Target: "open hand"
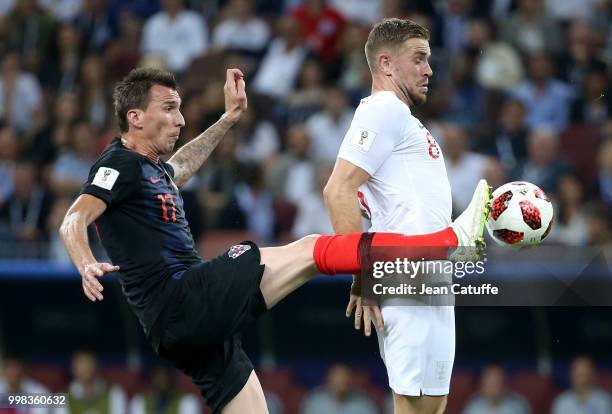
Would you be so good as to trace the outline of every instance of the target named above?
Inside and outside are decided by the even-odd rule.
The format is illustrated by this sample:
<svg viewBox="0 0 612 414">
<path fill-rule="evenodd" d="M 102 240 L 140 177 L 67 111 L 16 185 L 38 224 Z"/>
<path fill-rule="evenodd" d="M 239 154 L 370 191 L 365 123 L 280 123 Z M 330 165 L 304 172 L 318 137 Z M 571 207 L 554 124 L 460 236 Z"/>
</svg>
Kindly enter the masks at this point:
<svg viewBox="0 0 612 414">
<path fill-rule="evenodd" d="M 351 313 L 355 310 L 354 325 L 356 330 L 360 329 L 363 319 L 364 332 L 365 336 L 371 336 L 371 326 L 373 321 L 378 329 L 383 329 L 384 325 L 384 322 L 380 308 L 377 304 L 367 303 L 363 299 L 360 292 L 359 283 L 354 282 L 352 286 L 349 301 L 346 310 L 346 318 L 350 317 Z"/>
<path fill-rule="evenodd" d="M 103 292 L 103 287 L 97 278 L 101 277 L 110 272 L 114 272 L 119 270 L 119 266 L 112 265 L 108 263 L 101 263 L 95 262 L 85 266 L 81 272 L 82 280 L 82 285 L 84 293 L 92 302 L 103 299 L 102 290 Z"/>
</svg>

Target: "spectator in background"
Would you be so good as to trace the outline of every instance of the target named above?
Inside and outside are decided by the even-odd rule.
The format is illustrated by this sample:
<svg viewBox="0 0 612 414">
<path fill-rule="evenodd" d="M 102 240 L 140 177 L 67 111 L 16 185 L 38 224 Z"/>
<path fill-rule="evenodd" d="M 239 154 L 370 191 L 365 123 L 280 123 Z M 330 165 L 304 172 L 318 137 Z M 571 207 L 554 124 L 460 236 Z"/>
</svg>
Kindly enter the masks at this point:
<svg viewBox="0 0 612 414">
<path fill-rule="evenodd" d="M 529 414 L 531 410 L 526 400 L 519 395 L 509 392 L 505 387 L 505 372 L 500 366 L 492 365 L 484 368 L 481 378 L 481 385 L 479 394 L 471 400 L 463 411 L 463 414 L 487 414 L 491 413 L 516 414 Z"/>
<path fill-rule="evenodd" d="M 118 34 L 118 25 L 115 16 L 108 12 L 108 0 L 87 0 L 82 10 L 74 21 L 83 37 L 82 47 L 83 54 L 102 53 L 106 47 Z"/>
<path fill-rule="evenodd" d="M 19 57 L 16 52 L 10 52 L 5 54 L 2 63 L 0 78 L 0 119 L 7 123 L 16 129 L 20 134 L 29 135 L 35 132 L 42 122 L 43 114 L 43 102 L 41 88 L 35 76 L 30 73 L 21 71 Z"/>
<path fill-rule="evenodd" d="M 567 31 L 567 47 L 563 57 L 562 66 L 562 78 L 575 87 L 576 92 L 580 92 L 580 87 L 583 83 L 587 72 L 595 65 L 599 63 L 596 56 L 595 37 L 587 21 L 577 19 L 570 22 Z"/>
<path fill-rule="evenodd" d="M 498 159 L 506 170 L 510 171 L 515 167 L 518 162 L 524 161 L 527 155 L 527 131 L 525 123 L 526 114 L 524 105 L 520 101 L 513 99 L 507 99 L 502 106 L 500 115 L 494 131 L 479 142 L 476 146 L 477 150 L 486 154 L 491 155 Z"/>
<path fill-rule="evenodd" d="M 202 168 L 199 173 L 199 177 L 201 181 L 201 195 L 200 197 L 203 201 L 208 223 L 214 228 L 218 228 L 218 217 L 221 209 L 228 204 L 229 199 L 234 195 L 235 191 L 242 179 L 241 173 L 245 167 L 235 157 L 238 139 L 234 131 L 230 130 L 219 144 L 207 162 L 206 168 Z"/>
<path fill-rule="evenodd" d="M 298 84 L 296 89 L 290 96 L 288 102 L 288 112 L 287 117 L 289 123 L 302 123 L 312 115 L 322 109 L 325 99 L 325 90 L 323 84 L 324 73 L 322 65 L 316 59 L 308 59 L 302 66 Z"/>
<path fill-rule="evenodd" d="M 569 171 L 569 166 L 558 159 L 559 138 L 552 130 L 546 129 L 536 129 L 530 132 L 528 139 L 528 155 L 526 160 L 517 164 L 517 166 L 511 174 L 514 180 L 522 180 L 530 182 L 538 186 L 547 193 L 552 194 L 556 193 L 560 177 Z"/>
<path fill-rule="evenodd" d="M 141 58 L 139 47 L 141 38 L 142 24 L 137 15 L 127 10 L 119 14 L 118 24 L 119 26 L 119 36 L 109 44 L 105 53 L 107 79 L 110 85 L 126 76 L 131 69 L 137 66 Z"/>
<path fill-rule="evenodd" d="M 593 124 L 595 125 L 603 123 L 606 119 L 612 116 L 612 95 L 607 80 L 607 75 L 605 65 L 601 65 L 588 71 L 585 75 L 582 87 L 582 93 L 574 101 L 572 105 L 571 112 L 572 123 L 579 124 Z"/>
<path fill-rule="evenodd" d="M 71 129 L 70 143 L 64 152 L 59 155 L 51 170 L 51 186 L 55 195 L 75 198 L 78 194 L 83 184 L 88 178 L 89 172 L 98 155 L 96 137 L 91 125 L 85 121 L 80 121 Z"/>
<path fill-rule="evenodd" d="M 353 115 L 353 109 L 349 106 L 348 99 L 345 92 L 341 88 L 335 87 L 331 87 L 326 90 L 324 107 L 322 111 L 316 113 L 309 117 L 305 124 L 309 136 L 311 140 L 310 150 L 314 161 L 324 163 L 334 163 L 344 136 L 350 127 Z"/>
<path fill-rule="evenodd" d="M 6 16 L 12 12 L 16 6 L 17 0 L 5 0 L 1 2 L 0 3 L 0 16 Z"/>
<path fill-rule="evenodd" d="M 60 26 L 55 41 L 54 52 L 49 58 L 47 63 L 41 68 L 40 73 L 41 82 L 48 88 L 52 88 L 59 93 L 66 93 L 76 91 L 80 74 L 81 62 L 81 35 L 75 25 L 67 23 Z"/>
<path fill-rule="evenodd" d="M 38 4 L 49 14 L 56 20 L 63 23 L 73 22 L 83 7 L 84 0 L 38 0 Z"/>
<path fill-rule="evenodd" d="M 13 193 L 14 177 L 16 164 L 19 154 L 17 137 L 15 131 L 9 126 L 1 126 L 0 129 L 0 207 L 12 197 Z"/>
<path fill-rule="evenodd" d="M 155 14 L 146 21 L 143 31 L 141 43 L 141 51 L 143 55 L 157 55 L 163 58 L 169 70 L 179 74 L 184 73 L 194 59 L 198 58 L 206 52 L 208 44 L 208 31 L 205 21 L 201 15 L 193 11 L 185 9 L 183 0 L 162 0 L 163 10 Z"/>
<path fill-rule="evenodd" d="M 612 135 L 602 143 L 600 147 L 598 165 L 599 163 L 598 178 L 598 191 L 603 202 L 610 208 L 612 208 Z M 612 121 L 608 121 L 609 127 L 612 131 Z"/>
<path fill-rule="evenodd" d="M 363 394 L 353 389 L 351 382 L 351 371 L 348 366 L 341 364 L 335 364 L 329 369 L 325 384 L 321 387 L 312 391 L 305 397 L 301 411 L 301 414 L 335 413 L 352 414 L 373 414 L 378 412 L 373 403 Z"/>
<path fill-rule="evenodd" d="M 272 196 L 266 188 L 265 176 L 261 167 L 253 163 L 245 165 L 241 175 L 244 181 L 237 185 L 232 196 L 220 212 L 218 225 L 220 229 L 244 230 L 255 236 L 258 241 L 265 243 L 269 243 L 274 240 L 275 232 L 275 221 Z"/>
<path fill-rule="evenodd" d="M 11 47 L 19 53 L 24 69 L 29 72 L 36 73 L 47 59 L 51 44 L 55 36 L 56 25 L 52 18 L 39 7 L 36 0 L 18 0 L 14 11 L 10 14 L 9 19 L 11 30 Z"/>
<path fill-rule="evenodd" d="M 299 21 L 301 29 L 302 38 L 308 47 L 320 57 L 325 62 L 330 62 L 335 58 L 337 41 L 345 27 L 346 22 L 343 16 L 335 9 L 327 4 L 327 0 L 304 0 L 301 5 L 292 10 L 291 14 Z"/>
<path fill-rule="evenodd" d="M 3 374 L 0 378 L 0 395 L 15 394 L 23 395 L 26 394 L 48 394 L 49 390 L 43 385 L 26 377 L 24 372 L 24 368 L 22 362 L 18 357 L 11 356 L 5 357 L 2 364 L 3 370 Z M 38 408 L 27 408 L 27 414 L 51 414 L 51 409 L 44 407 Z M 14 412 L 17 413 L 22 412 L 18 407 Z M 9 408 L 7 411 L 12 412 Z"/>
<path fill-rule="evenodd" d="M 527 112 L 527 124 L 529 128 L 546 127 L 559 131 L 566 126 L 569 120 L 569 110 L 573 93 L 569 86 L 553 77 L 553 69 L 550 57 L 544 53 L 535 53 L 528 56 L 529 79 L 523 82 L 516 90 L 515 97 L 525 105 Z"/>
<path fill-rule="evenodd" d="M 334 230 L 323 198 L 323 190 L 330 176 L 333 169 L 333 165 L 320 164 L 316 170 L 315 187 L 311 192 L 300 199 L 297 204 L 297 216 L 293 226 L 292 233 L 294 239 L 298 239 L 310 234 L 333 234 Z"/>
<path fill-rule="evenodd" d="M 612 223 L 610 220 L 610 210 L 604 206 L 596 204 L 597 205 L 592 206 L 589 212 L 588 223 L 588 241 L 589 245 L 605 249 L 612 249 Z"/>
<path fill-rule="evenodd" d="M 292 16 L 281 16 L 277 23 L 277 28 L 278 36 L 273 39 L 269 46 L 267 51 L 262 60 L 253 82 L 253 90 L 260 94 L 272 97 L 278 100 L 285 101 L 293 90 L 307 52 L 300 39 L 300 27 L 298 22 Z"/>
<path fill-rule="evenodd" d="M 580 246 L 585 245 L 588 239 L 588 215 L 584 205 L 584 193 L 582 184 L 576 176 L 571 174 L 568 174 L 561 177 L 559 183 L 559 190 L 555 210 L 556 222 L 554 225 L 552 233 L 548 236 L 548 241 L 552 241 L 571 246 Z"/>
<path fill-rule="evenodd" d="M 435 29 L 433 39 L 435 44 L 441 46 L 450 57 L 455 56 L 461 53 L 467 45 L 468 37 L 468 28 L 469 20 L 473 4 L 471 0 L 449 0 L 441 2 L 436 15 L 436 20 L 434 24 Z"/>
<path fill-rule="evenodd" d="M 255 54 L 262 52 L 265 48 L 270 37 L 270 30 L 267 23 L 261 18 L 253 14 L 253 0 L 230 0 L 226 6 L 223 14 L 223 18 L 214 29 L 212 37 L 212 47 L 219 49 L 224 49 Z"/>
<path fill-rule="evenodd" d="M 310 138 L 306 129 L 303 124 L 293 124 L 287 130 L 287 151 L 274 160 L 269 169 L 268 181 L 270 190 L 275 197 L 286 199 L 296 205 L 298 205 L 303 202 L 305 197 L 312 192 L 315 175 L 315 164 L 310 155 Z"/>
<path fill-rule="evenodd" d="M 73 127 L 80 115 L 80 107 L 78 97 L 75 93 L 63 93 L 57 97 L 53 110 L 53 115 L 49 123 L 33 137 L 33 144 L 27 153 L 38 163 L 43 164 L 51 164 L 61 152 L 69 146 L 70 135 Z"/>
<path fill-rule="evenodd" d="M 489 161 L 487 157 L 481 154 L 469 151 L 469 139 L 466 130 L 458 125 L 452 124 L 448 124 L 443 127 L 442 131 L 444 154 L 444 159 L 448 176 L 452 191 L 452 205 L 454 211 L 462 211 L 467 207 L 471 200 L 471 189 L 475 188 L 479 180 L 484 178 L 486 166 Z"/>
<path fill-rule="evenodd" d="M 97 414 L 125 414 L 127 407 L 127 397 L 125 392 L 120 386 L 108 384 L 98 373 L 98 363 L 94 354 L 88 351 L 78 351 L 73 356 L 71 365 L 73 380 L 70 384 L 68 390 L 69 409 L 66 407 L 57 409 L 56 414 L 87 414 L 93 412 Z"/>
<path fill-rule="evenodd" d="M 578 413 L 601 414 L 608 414 L 612 412 L 612 402 L 608 393 L 596 387 L 595 382 L 595 368 L 591 359 L 585 356 L 581 356 L 573 360 L 570 370 L 571 389 L 563 393 L 555 399 L 552 411 L 553 414 L 573 414 Z"/>
<path fill-rule="evenodd" d="M 198 414 L 203 411 L 197 399 L 194 395 L 182 393 L 175 385 L 173 379 L 174 371 L 168 367 L 160 366 L 154 366 L 148 376 L 150 385 L 145 393 L 135 395 L 132 399 L 129 408 L 130 414 Z"/>
<path fill-rule="evenodd" d="M 43 241 L 47 239 L 46 222 L 53 200 L 51 194 L 38 181 L 36 165 L 29 161 L 20 161 L 15 165 L 12 197 L 0 208 L 0 238 L 8 241 L 19 242 L 28 242 Z M 31 255 L 37 253 L 23 248 L 21 254 Z"/>
<path fill-rule="evenodd" d="M 259 116 L 253 106 L 249 106 L 238 122 L 233 128 L 240 140 L 237 149 L 236 155 L 239 161 L 244 162 L 254 162 L 260 164 L 265 163 L 278 153 L 280 146 L 280 140 L 277 130 L 273 124 Z"/>
<path fill-rule="evenodd" d="M 522 53 L 530 53 L 547 51 L 556 55 L 561 51 L 563 44 L 563 37 L 561 29 L 558 23 L 553 19 L 544 13 L 543 0 L 518 0 L 518 9 L 514 12 L 506 19 L 502 21 L 501 38 L 506 42 L 519 49 Z"/>
<path fill-rule="evenodd" d="M 80 83 L 80 103 L 81 113 L 84 119 L 88 121 L 97 132 L 101 132 L 107 124 L 111 116 L 109 89 L 105 81 L 105 72 L 106 68 L 105 63 L 101 56 L 95 55 L 89 55 L 83 61 Z"/>
<path fill-rule="evenodd" d="M 370 72 L 364 52 L 364 45 L 367 39 L 368 33 L 361 24 L 350 24 L 345 30 L 339 41 L 340 64 L 339 85 L 349 94 L 350 100 L 352 106 L 357 106 L 361 98 L 369 95 L 371 91 L 371 83 Z"/>
<path fill-rule="evenodd" d="M 55 263 L 62 264 L 68 266 L 72 266 L 72 263 L 67 251 L 59 235 L 59 229 L 66 213 L 73 202 L 74 198 L 72 197 L 59 197 L 54 202 L 47 220 L 46 226 L 49 236 L 48 258 Z M 93 241 L 97 240 L 97 237 L 93 233 L 91 225 L 88 229 L 88 240 Z M 105 256 L 105 252 L 101 254 Z"/>
<path fill-rule="evenodd" d="M 369 25 L 373 25 L 382 17 L 383 7 L 383 3 L 388 3 L 388 1 L 382 0 L 330 0 L 329 2 L 330 6 L 338 10 L 347 21 L 355 22 L 360 24 Z M 397 18 L 401 16 L 393 16 Z"/>
</svg>

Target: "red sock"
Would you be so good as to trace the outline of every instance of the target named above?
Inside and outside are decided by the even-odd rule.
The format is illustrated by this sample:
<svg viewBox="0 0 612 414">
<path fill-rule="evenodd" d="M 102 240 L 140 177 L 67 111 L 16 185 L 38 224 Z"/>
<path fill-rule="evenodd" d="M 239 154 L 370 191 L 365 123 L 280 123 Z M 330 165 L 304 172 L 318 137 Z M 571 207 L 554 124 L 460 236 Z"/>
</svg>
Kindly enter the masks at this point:
<svg viewBox="0 0 612 414">
<path fill-rule="evenodd" d="M 329 236 L 321 236 L 317 239 L 313 252 L 314 261 L 320 272 L 324 274 L 352 274 L 361 272 L 361 256 L 369 252 L 370 247 L 410 247 L 410 249 L 392 249 L 388 252 L 395 257 L 378 257 L 377 259 L 393 260 L 399 256 L 412 260 L 430 259 L 428 260 L 446 259 L 447 248 L 458 246 L 458 239 L 451 227 L 435 233 L 411 236 L 395 233 L 358 233 Z"/>
</svg>

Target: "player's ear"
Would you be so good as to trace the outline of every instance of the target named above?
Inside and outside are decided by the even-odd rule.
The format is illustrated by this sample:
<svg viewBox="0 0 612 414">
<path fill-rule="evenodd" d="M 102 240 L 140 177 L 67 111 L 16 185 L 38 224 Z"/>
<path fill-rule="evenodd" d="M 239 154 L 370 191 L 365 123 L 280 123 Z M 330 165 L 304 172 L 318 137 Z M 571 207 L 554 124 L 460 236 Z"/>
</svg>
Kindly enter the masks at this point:
<svg viewBox="0 0 612 414">
<path fill-rule="evenodd" d="M 129 125 L 131 125 L 140 130 L 143 126 L 144 111 L 143 111 L 139 109 L 131 109 L 127 111 L 126 117 Z"/>
<path fill-rule="evenodd" d="M 384 52 L 377 54 L 377 58 L 378 68 L 380 72 L 381 73 L 386 76 L 392 76 L 391 64 L 392 58 L 390 54 L 385 52 Z"/>
</svg>

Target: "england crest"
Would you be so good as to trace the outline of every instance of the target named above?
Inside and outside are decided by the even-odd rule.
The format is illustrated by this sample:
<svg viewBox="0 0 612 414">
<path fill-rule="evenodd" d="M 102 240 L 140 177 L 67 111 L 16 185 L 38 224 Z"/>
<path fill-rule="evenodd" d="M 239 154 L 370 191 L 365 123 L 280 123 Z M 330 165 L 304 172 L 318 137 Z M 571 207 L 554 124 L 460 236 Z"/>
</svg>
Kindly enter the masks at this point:
<svg viewBox="0 0 612 414">
<path fill-rule="evenodd" d="M 230 248 L 228 252 L 228 256 L 232 259 L 235 259 L 241 255 L 245 252 L 251 249 L 251 245 L 247 245 L 239 244 L 240 245 L 235 245 Z"/>
</svg>

